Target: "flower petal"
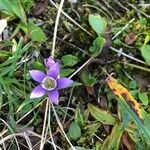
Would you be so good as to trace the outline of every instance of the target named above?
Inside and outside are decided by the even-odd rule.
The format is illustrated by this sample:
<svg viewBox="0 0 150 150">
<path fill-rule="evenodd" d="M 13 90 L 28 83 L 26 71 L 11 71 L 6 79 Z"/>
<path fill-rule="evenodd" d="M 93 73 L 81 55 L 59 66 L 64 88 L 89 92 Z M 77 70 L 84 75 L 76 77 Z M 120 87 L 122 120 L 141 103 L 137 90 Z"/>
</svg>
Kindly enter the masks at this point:
<svg viewBox="0 0 150 150">
<path fill-rule="evenodd" d="M 50 91 L 48 94 L 49 98 L 51 101 L 53 103 L 57 105 L 58 105 L 59 99 L 59 92 L 57 91 Z"/>
<path fill-rule="evenodd" d="M 61 78 L 57 80 L 57 89 L 63 89 L 71 86 L 72 83 L 73 85 L 73 80 L 72 80 L 68 78 Z"/>
<path fill-rule="evenodd" d="M 48 71 L 48 76 L 53 77 L 55 80 L 57 78 L 60 72 L 60 66 L 58 62 L 57 62 L 53 64 Z"/>
<path fill-rule="evenodd" d="M 38 82 L 42 82 L 42 81 L 46 76 L 46 74 L 41 71 L 37 70 L 30 70 L 29 72 L 31 76 L 34 80 Z"/>
<path fill-rule="evenodd" d="M 31 93 L 30 97 L 31 99 L 34 98 L 38 98 L 44 96 L 44 95 L 46 92 L 46 90 L 41 87 L 41 85 L 37 86 L 36 86 Z"/>
<path fill-rule="evenodd" d="M 50 68 L 55 62 L 53 58 L 51 57 L 44 59 L 44 63 L 47 68 Z"/>
</svg>

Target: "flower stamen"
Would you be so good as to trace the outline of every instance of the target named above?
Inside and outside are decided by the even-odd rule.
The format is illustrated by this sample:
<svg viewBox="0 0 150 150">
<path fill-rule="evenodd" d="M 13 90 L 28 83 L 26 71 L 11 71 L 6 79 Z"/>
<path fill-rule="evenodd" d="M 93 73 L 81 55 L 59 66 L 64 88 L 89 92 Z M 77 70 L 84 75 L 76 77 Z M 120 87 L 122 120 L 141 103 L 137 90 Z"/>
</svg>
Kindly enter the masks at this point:
<svg viewBox="0 0 150 150">
<path fill-rule="evenodd" d="M 50 77 L 49 78 L 48 76 L 44 78 L 42 82 L 42 87 L 47 90 L 50 91 L 56 88 L 57 84 L 56 80 L 54 78 Z"/>
</svg>

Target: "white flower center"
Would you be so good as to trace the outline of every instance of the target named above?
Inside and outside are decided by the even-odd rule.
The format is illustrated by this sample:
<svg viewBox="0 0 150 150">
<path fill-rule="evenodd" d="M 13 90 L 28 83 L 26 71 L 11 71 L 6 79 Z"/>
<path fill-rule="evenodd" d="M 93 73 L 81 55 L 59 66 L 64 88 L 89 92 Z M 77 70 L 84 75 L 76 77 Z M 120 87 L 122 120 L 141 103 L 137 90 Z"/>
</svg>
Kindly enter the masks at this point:
<svg viewBox="0 0 150 150">
<path fill-rule="evenodd" d="M 44 78 L 42 82 L 42 87 L 47 90 L 49 91 L 55 89 L 57 85 L 57 84 L 56 80 L 51 77 L 48 77 L 48 76 Z"/>
</svg>

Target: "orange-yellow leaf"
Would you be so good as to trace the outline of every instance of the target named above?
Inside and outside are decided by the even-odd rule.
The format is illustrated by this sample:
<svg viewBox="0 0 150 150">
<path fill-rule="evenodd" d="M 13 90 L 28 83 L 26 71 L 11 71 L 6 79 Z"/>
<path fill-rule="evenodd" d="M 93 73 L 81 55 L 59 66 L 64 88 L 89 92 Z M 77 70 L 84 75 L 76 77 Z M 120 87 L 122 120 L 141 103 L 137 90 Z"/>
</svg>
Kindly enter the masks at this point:
<svg viewBox="0 0 150 150">
<path fill-rule="evenodd" d="M 142 115 L 142 112 L 143 110 L 139 103 L 138 103 L 127 89 L 118 83 L 117 84 L 117 80 L 115 78 L 111 77 L 110 76 L 107 80 L 107 82 L 109 86 L 115 95 L 122 99 L 123 98 L 134 112 L 135 112 L 138 117 L 143 120 L 144 119 Z"/>
</svg>

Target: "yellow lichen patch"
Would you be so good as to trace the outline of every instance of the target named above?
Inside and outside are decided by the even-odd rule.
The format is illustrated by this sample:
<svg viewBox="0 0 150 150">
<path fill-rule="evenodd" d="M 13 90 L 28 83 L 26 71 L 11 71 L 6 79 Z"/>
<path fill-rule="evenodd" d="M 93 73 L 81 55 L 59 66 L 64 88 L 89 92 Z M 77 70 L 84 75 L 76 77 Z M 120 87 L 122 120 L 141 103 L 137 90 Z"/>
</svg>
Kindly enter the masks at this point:
<svg viewBox="0 0 150 150">
<path fill-rule="evenodd" d="M 137 115 L 140 119 L 143 119 L 142 114 L 142 107 L 140 105 L 134 98 L 126 88 L 116 82 L 118 81 L 112 77 L 109 77 L 107 80 L 107 82 L 109 86 L 115 95 L 122 99 L 122 98 L 127 102 L 130 107 Z"/>
</svg>

